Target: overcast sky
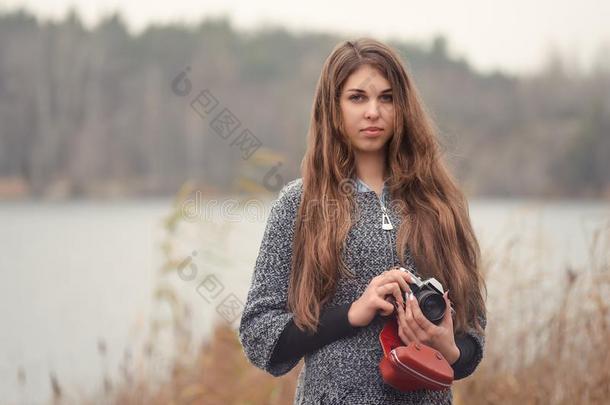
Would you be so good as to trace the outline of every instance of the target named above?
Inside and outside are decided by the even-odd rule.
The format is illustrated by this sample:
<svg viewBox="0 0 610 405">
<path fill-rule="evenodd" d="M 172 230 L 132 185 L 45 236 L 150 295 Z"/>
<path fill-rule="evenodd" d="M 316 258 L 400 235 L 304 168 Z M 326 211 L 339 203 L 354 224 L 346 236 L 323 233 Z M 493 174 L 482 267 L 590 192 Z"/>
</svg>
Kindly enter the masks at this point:
<svg viewBox="0 0 610 405">
<path fill-rule="evenodd" d="M 250 29 L 263 24 L 281 25 L 293 31 L 310 30 L 333 32 L 345 35 L 369 35 L 382 40 L 393 38 L 428 42 L 435 34 L 446 34 L 452 54 L 466 57 L 471 64 L 480 71 L 502 70 L 515 73 L 536 71 L 544 62 L 552 48 L 567 58 L 577 68 L 586 71 L 602 52 L 602 44 L 606 44 L 604 54 L 607 61 L 610 56 L 610 0 L 527 0 L 495 1 L 491 0 L 353 1 L 310 0 L 303 2 L 292 2 L 269 0 L 187 0 L 168 2 L 159 1 L 117 0 L 94 1 L 80 0 L 0 0 L 1 9 L 12 9 L 21 6 L 45 18 L 61 19 L 72 5 L 88 26 L 94 25 L 100 17 L 117 10 L 123 14 L 132 32 L 138 32 L 150 22 L 183 21 L 192 24 L 207 16 L 227 15 L 237 29 Z"/>
</svg>

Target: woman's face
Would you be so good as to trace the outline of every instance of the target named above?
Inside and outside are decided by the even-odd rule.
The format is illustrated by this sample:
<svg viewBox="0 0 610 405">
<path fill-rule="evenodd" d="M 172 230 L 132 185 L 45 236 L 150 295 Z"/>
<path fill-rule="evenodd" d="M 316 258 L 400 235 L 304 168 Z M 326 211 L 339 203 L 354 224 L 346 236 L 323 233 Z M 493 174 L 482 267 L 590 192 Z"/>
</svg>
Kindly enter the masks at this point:
<svg viewBox="0 0 610 405">
<path fill-rule="evenodd" d="M 351 141 L 357 153 L 376 153 L 383 152 L 384 146 L 394 133 L 394 106 L 390 84 L 378 70 L 369 65 L 363 65 L 350 75 L 346 81 L 341 92 L 340 101 L 340 107 L 344 123 L 345 134 Z M 376 131 L 366 131 L 369 127 L 380 128 Z"/>
</svg>

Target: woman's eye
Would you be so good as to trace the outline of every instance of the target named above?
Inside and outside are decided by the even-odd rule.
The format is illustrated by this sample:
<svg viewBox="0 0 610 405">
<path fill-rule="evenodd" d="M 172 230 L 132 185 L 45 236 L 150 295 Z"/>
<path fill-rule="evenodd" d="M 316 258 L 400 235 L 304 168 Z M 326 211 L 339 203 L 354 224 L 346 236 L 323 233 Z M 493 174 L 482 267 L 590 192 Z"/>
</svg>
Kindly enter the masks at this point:
<svg viewBox="0 0 610 405">
<path fill-rule="evenodd" d="M 365 96 L 358 94 L 357 94 L 349 97 L 350 100 L 355 101 L 359 101 L 365 98 Z M 382 95 L 380 98 L 385 102 L 392 102 L 392 96 L 390 95 Z"/>
</svg>

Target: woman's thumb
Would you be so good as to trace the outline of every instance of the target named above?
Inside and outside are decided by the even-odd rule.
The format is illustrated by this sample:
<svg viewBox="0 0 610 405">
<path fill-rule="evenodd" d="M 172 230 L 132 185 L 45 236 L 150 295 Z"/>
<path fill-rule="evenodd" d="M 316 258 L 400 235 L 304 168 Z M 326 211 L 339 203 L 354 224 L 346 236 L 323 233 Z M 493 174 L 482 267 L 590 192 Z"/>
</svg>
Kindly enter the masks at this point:
<svg viewBox="0 0 610 405">
<path fill-rule="evenodd" d="M 448 296 L 448 289 L 443 295 L 446 304 L 446 308 L 443 320 L 443 323 L 447 323 L 452 322 L 452 315 L 451 302 Z"/>
</svg>

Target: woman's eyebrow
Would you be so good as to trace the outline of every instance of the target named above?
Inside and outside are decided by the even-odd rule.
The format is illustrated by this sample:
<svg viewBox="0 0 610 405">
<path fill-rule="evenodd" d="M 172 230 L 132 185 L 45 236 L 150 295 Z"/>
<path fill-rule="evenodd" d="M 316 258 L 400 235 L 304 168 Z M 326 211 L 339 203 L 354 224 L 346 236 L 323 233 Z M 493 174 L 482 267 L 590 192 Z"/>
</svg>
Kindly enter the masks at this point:
<svg viewBox="0 0 610 405">
<path fill-rule="evenodd" d="M 366 91 L 362 89 L 354 88 L 353 89 L 349 89 L 346 91 L 352 91 L 360 93 L 366 93 Z M 382 91 L 381 90 L 381 94 L 388 93 L 386 92 L 391 92 L 391 90 L 393 89 L 389 88 Z"/>
</svg>

